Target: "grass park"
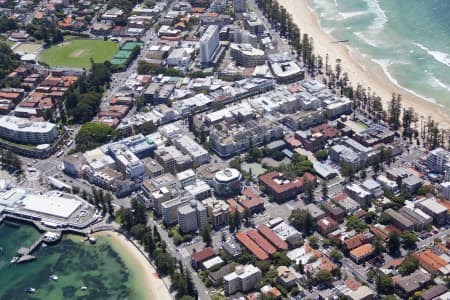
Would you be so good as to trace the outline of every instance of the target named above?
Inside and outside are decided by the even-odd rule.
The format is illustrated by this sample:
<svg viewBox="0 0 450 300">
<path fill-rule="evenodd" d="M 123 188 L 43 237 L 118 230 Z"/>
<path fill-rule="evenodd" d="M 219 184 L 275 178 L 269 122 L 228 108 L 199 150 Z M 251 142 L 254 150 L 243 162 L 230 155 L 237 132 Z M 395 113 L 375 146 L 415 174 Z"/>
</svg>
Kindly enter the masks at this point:
<svg viewBox="0 0 450 300">
<path fill-rule="evenodd" d="M 117 51 L 118 47 L 117 43 L 110 41 L 83 39 L 76 39 L 74 40 L 70 40 L 43 50 L 40 56 L 40 61 L 51 66 L 68 67 L 89 68 L 91 64 L 90 59 L 92 58 L 94 62 L 101 63 L 112 58 Z"/>
</svg>

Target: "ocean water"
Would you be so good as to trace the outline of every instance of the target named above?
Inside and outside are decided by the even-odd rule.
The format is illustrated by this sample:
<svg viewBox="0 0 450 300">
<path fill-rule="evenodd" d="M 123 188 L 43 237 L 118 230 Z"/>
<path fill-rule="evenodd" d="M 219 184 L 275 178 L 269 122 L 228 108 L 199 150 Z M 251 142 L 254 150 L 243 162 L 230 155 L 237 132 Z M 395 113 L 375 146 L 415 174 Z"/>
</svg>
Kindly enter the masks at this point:
<svg viewBox="0 0 450 300">
<path fill-rule="evenodd" d="M 35 261 L 22 264 L 9 264 L 12 258 L 20 247 L 29 246 L 39 237 L 39 233 L 34 227 L 26 225 L 11 226 L 3 224 L 0 228 L 0 300 L 31 299 L 58 300 L 63 299 L 143 299 L 136 284 L 137 274 L 132 274 L 119 253 L 114 250 L 106 238 L 99 238 L 96 244 L 92 245 L 87 242 L 82 243 L 80 236 L 65 235 L 58 244 L 39 249 L 32 254 L 38 257 Z M 49 280 L 50 274 L 56 274 L 59 278 L 57 282 Z M 35 293 L 25 293 L 26 287 L 32 287 L 36 289 Z M 88 286 L 87 291 L 82 291 L 80 286 Z"/>
<path fill-rule="evenodd" d="M 421 97 L 450 109 L 450 0 L 308 0 L 309 5 L 319 17 L 322 29 L 338 40 L 349 40 L 346 45 L 360 53 L 367 63 L 378 64 L 393 83 Z"/>
</svg>

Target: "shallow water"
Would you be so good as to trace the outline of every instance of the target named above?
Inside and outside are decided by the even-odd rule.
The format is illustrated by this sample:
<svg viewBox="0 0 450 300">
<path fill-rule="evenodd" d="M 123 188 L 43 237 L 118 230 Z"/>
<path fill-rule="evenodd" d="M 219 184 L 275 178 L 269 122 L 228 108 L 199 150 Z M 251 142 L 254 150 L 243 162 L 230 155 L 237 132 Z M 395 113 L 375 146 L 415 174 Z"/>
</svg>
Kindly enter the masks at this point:
<svg viewBox="0 0 450 300">
<path fill-rule="evenodd" d="M 39 236 L 39 232 L 32 226 L 24 225 L 14 227 L 3 224 L 0 228 L 0 246 L 2 250 L 0 254 L 0 299 L 44 299 L 48 300 L 71 299 L 139 299 L 137 281 L 138 274 L 132 274 L 119 253 L 113 249 L 106 238 L 99 237 L 96 244 L 92 245 L 87 242 L 81 243 L 81 236 L 65 235 L 58 244 L 39 249 L 32 254 L 38 258 L 34 261 L 22 264 L 10 264 L 11 259 L 20 247 L 30 246 Z M 35 293 L 29 294 L 24 291 L 28 286 L 36 289 Z M 48 279 L 51 274 L 55 274 L 60 278 L 56 282 Z M 88 286 L 87 291 L 82 291 L 80 286 Z"/>
</svg>

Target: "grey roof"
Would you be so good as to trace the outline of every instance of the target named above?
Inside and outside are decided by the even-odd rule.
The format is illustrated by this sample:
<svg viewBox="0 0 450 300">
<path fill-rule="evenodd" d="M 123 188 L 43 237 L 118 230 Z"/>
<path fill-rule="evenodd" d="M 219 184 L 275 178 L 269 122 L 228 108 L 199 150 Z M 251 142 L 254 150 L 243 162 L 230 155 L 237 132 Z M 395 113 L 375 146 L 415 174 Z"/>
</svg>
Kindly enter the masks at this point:
<svg viewBox="0 0 450 300">
<path fill-rule="evenodd" d="M 380 188 L 380 184 L 373 179 L 370 178 L 370 179 L 365 180 L 362 184 L 362 186 L 369 190 L 371 190 L 375 189 Z"/>
<path fill-rule="evenodd" d="M 387 213 L 393 219 L 397 220 L 399 222 L 405 227 L 413 227 L 415 224 L 410 220 L 401 214 L 391 208 L 390 208 L 385 211 L 386 215 Z"/>
<path fill-rule="evenodd" d="M 433 286 L 429 289 L 421 294 L 421 298 L 424 300 L 430 300 L 443 294 L 448 290 L 445 286 L 441 285 L 436 285 L 434 286 Z"/>
<path fill-rule="evenodd" d="M 431 278 L 431 276 L 420 271 L 415 271 L 415 272 L 408 276 L 403 277 L 397 280 L 396 284 L 401 288 L 407 293 L 410 293 L 415 291 L 421 288 L 422 284 L 428 282 Z"/>
<path fill-rule="evenodd" d="M 415 175 L 412 175 L 408 177 L 404 179 L 403 178 L 403 183 L 407 185 L 412 186 L 423 183 L 423 180 Z"/>
</svg>

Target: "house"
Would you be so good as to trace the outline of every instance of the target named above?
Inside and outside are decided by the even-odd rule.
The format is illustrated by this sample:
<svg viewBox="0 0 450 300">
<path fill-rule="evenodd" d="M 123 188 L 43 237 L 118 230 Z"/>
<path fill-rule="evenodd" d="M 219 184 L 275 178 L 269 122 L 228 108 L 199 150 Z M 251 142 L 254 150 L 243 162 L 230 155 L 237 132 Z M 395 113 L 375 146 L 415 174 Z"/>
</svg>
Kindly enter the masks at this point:
<svg viewBox="0 0 450 300">
<path fill-rule="evenodd" d="M 316 222 L 316 227 L 317 231 L 321 233 L 322 235 L 326 235 L 331 232 L 337 229 L 339 224 L 330 217 L 327 216 L 327 217 L 320 219 Z"/>
<path fill-rule="evenodd" d="M 365 232 L 363 233 L 359 233 L 343 241 L 343 243 L 344 247 L 348 250 L 352 250 L 361 246 L 364 244 L 371 243 L 373 236 L 374 235 L 369 232 Z"/>
<path fill-rule="evenodd" d="M 370 300 L 375 299 L 376 294 L 372 289 L 367 286 L 363 285 L 361 285 L 355 290 L 353 290 L 346 295 L 352 300 Z"/>
<path fill-rule="evenodd" d="M 431 287 L 429 289 L 424 292 L 422 292 L 420 296 L 422 300 L 431 300 L 436 298 L 447 292 L 449 290 L 443 285 L 439 284 Z"/>
<path fill-rule="evenodd" d="M 414 253 L 413 255 L 418 261 L 420 266 L 426 270 L 431 273 L 439 273 L 445 275 L 450 274 L 450 266 L 446 260 L 440 256 L 430 249 L 426 249 L 425 251 L 419 252 Z"/>
<path fill-rule="evenodd" d="M 221 267 L 220 269 L 214 272 L 211 272 L 208 276 L 214 286 L 216 287 L 222 284 L 223 284 L 223 278 L 228 274 L 234 271 L 235 267 L 235 264 L 231 263 Z"/>
<path fill-rule="evenodd" d="M 208 247 L 191 255 L 191 263 L 194 269 L 198 269 L 204 261 L 205 261 L 212 258 L 212 257 L 216 256 L 216 252 L 212 247 Z"/>
<path fill-rule="evenodd" d="M 373 254 L 375 250 L 375 249 L 371 244 L 367 243 L 354 249 L 351 251 L 350 252 L 350 256 L 352 259 L 354 261 L 359 264 L 360 263 L 370 258 Z"/>
<path fill-rule="evenodd" d="M 346 215 L 344 209 L 336 205 L 331 202 L 326 202 L 322 204 L 322 208 L 326 214 L 335 220 L 335 221 L 340 222 L 344 219 L 345 215 Z"/>
<path fill-rule="evenodd" d="M 297 277 L 288 267 L 284 266 L 281 266 L 276 269 L 277 271 L 277 276 L 278 274 L 277 280 L 282 286 L 289 289 L 290 288 L 296 285 L 297 281 Z"/>
<path fill-rule="evenodd" d="M 431 276 L 422 272 L 418 270 L 411 274 L 407 276 L 401 277 L 395 280 L 394 279 L 396 289 L 395 290 L 396 294 L 403 298 L 407 298 L 413 295 L 417 291 L 427 287 L 431 281 Z"/>
<path fill-rule="evenodd" d="M 317 220 L 325 217 L 326 216 L 325 212 L 316 205 L 312 203 L 310 203 L 301 209 L 306 211 L 311 215 L 314 220 Z"/>
</svg>

